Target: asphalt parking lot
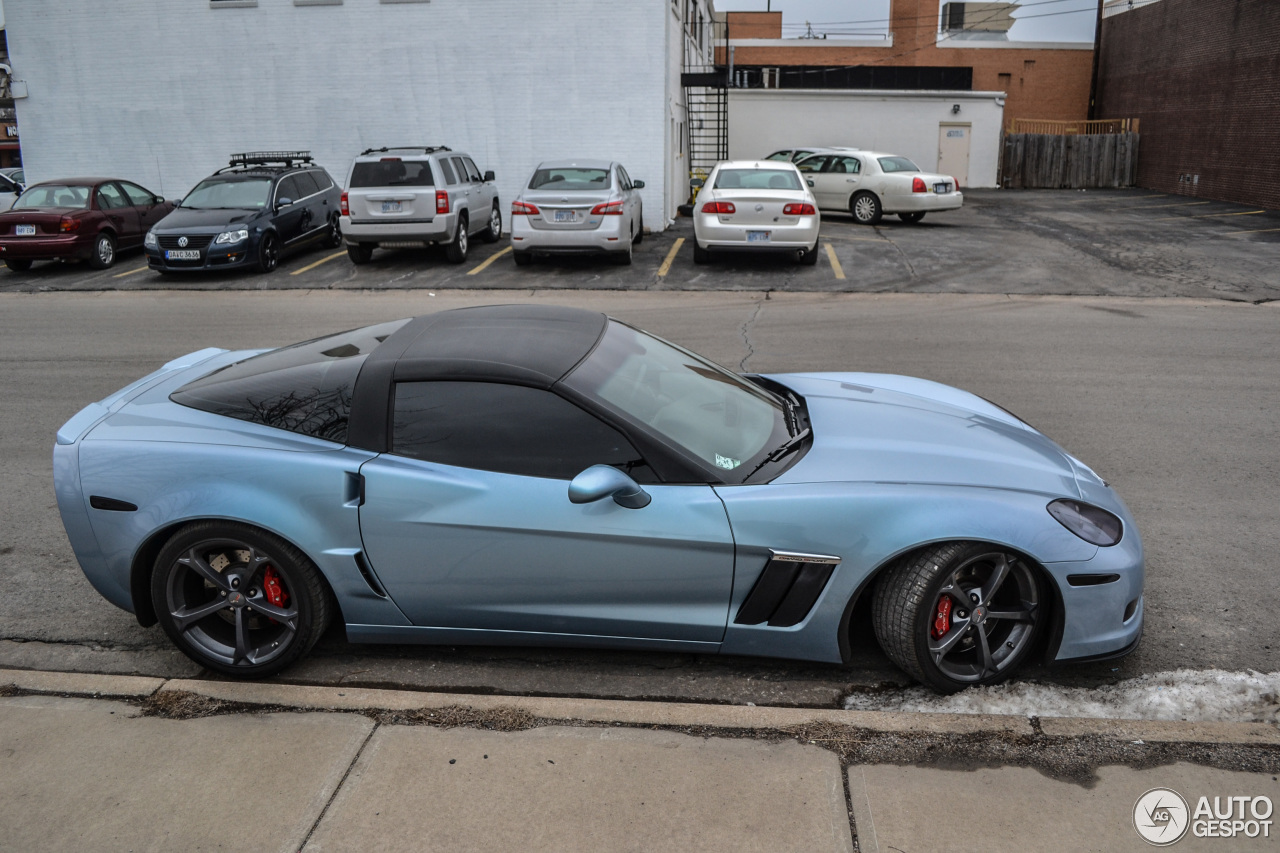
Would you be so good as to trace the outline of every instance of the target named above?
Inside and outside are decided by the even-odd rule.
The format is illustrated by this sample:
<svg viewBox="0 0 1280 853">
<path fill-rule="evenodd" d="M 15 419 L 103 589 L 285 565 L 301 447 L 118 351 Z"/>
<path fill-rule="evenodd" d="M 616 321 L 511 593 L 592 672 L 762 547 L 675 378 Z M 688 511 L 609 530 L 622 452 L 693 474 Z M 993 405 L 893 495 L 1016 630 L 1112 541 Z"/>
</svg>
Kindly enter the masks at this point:
<svg viewBox="0 0 1280 853">
<path fill-rule="evenodd" d="M 693 264 L 691 220 L 682 218 L 663 233 L 647 235 L 629 268 L 592 258 L 545 259 L 525 269 L 514 266 L 506 238 L 490 246 L 475 240 L 466 264 L 449 265 L 442 249 L 379 251 L 371 263 L 356 268 L 343 251 L 315 250 L 289 257 L 270 276 L 241 272 L 165 277 L 148 270 L 140 253 L 124 254 L 110 270 L 96 272 L 81 264 L 42 263 L 22 274 L 0 268 L 0 292 L 158 289 L 183 291 L 289 289 L 696 290 L 830 292 L 987 293 L 1216 298 L 1256 302 L 1279 298 L 1280 212 L 1141 190 L 1067 191 L 970 190 L 962 211 L 931 215 L 915 226 L 887 216 L 878 227 L 855 226 L 851 217 L 824 213 L 818 266 L 803 268 L 784 258 L 742 254 L 721 256 L 708 266 Z"/>
</svg>

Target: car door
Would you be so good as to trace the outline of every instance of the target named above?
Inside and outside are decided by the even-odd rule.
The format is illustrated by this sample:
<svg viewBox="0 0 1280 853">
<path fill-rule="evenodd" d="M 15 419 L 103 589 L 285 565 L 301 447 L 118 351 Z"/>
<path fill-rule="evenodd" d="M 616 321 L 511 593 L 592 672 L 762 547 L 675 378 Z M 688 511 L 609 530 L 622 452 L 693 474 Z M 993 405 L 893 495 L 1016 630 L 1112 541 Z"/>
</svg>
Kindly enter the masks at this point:
<svg viewBox="0 0 1280 853">
<path fill-rule="evenodd" d="M 656 478 L 623 434 L 553 392 L 498 382 L 401 382 L 396 384 L 391 451 L 363 465 L 364 502 L 360 509 L 361 533 L 370 564 L 388 593 L 414 625 L 450 629 L 642 638 L 715 644 L 723 638 L 732 586 L 733 540 L 722 504 L 709 485 L 644 485 L 653 501 L 641 509 L 626 509 L 610 499 L 576 505 L 567 498 L 570 479 L 592 464 L 614 464 L 642 483 Z"/>
<path fill-rule="evenodd" d="M 116 235 L 116 245 L 118 249 L 131 248 L 141 244 L 142 237 L 140 232 L 137 212 L 123 190 L 113 182 L 101 183 L 96 191 L 98 206 L 109 222 Z"/>
<path fill-rule="evenodd" d="M 814 155 L 795 162 L 795 166 L 799 170 L 814 194 L 820 208 L 824 207 L 820 196 L 819 177 L 824 166 L 829 158 L 827 155 Z"/>
<path fill-rule="evenodd" d="M 299 242 L 308 242 L 324 234 L 327 223 L 327 216 L 324 196 L 320 192 L 320 188 L 312 171 L 297 172 L 292 176 L 301 195 L 301 202 L 305 207 L 301 224 L 301 238 Z"/>
<path fill-rule="evenodd" d="M 278 182 L 273 200 L 274 210 L 273 222 L 282 245 L 297 245 L 303 233 L 303 221 L 307 211 L 305 203 L 301 202 L 299 194 L 301 190 L 294 175 L 286 175 Z M 282 199 L 291 202 L 286 206 L 281 205 Z"/>
<path fill-rule="evenodd" d="M 118 184 L 125 193 L 138 216 L 139 232 L 139 240 L 161 219 L 172 210 L 172 206 L 154 194 L 138 185 L 120 180 Z"/>
<path fill-rule="evenodd" d="M 494 202 L 496 191 L 490 184 L 484 183 L 482 174 L 472 159 L 464 156 L 462 160 L 466 168 L 466 172 L 470 185 L 468 204 L 470 220 L 470 230 L 474 232 L 487 226 L 489 219 L 489 214 Z"/>
</svg>

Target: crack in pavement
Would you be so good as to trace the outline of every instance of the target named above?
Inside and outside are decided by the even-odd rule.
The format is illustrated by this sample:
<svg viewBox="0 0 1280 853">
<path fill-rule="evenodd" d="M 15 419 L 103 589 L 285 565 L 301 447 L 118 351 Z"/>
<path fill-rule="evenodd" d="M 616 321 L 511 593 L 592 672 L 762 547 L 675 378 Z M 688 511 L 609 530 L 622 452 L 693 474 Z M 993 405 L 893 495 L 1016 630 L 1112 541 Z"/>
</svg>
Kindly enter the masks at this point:
<svg viewBox="0 0 1280 853">
<path fill-rule="evenodd" d="M 881 236 L 895 248 L 901 257 L 909 272 L 912 279 L 918 279 L 919 277 L 911 262 L 898 244 L 890 237 L 881 230 L 879 225 L 873 227 L 877 234 Z"/>
<path fill-rule="evenodd" d="M 767 298 L 768 294 L 766 292 L 766 299 L 762 299 L 756 300 L 755 306 L 750 316 L 741 327 L 740 332 L 747 349 L 746 355 L 740 360 L 739 367 L 739 372 L 746 372 L 747 368 L 747 363 L 754 354 L 754 347 L 750 338 L 750 330 L 754 325 L 760 313 Z"/>
</svg>

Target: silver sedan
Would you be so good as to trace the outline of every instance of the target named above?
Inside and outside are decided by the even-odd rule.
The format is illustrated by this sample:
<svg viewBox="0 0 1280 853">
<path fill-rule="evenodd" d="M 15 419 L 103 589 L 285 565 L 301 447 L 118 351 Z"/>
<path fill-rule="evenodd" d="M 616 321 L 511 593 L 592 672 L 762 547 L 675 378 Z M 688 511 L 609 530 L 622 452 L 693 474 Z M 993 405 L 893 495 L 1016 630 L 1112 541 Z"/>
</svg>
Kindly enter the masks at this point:
<svg viewBox="0 0 1280 853">
<path fill-rule="evenodd" d="M 639 192 L 645 182 L 632 179 L 620 163 L 604 160 L 558 160 L 539 163 L 522 193 L 513 201 L 511 211 L 511 237 L 514 259 L 517 265 L 529 265 L 535 255 L 560 254 L 608 254 L 624 265 L 631 263 L 633 247 L 643 239 L 643 203 Z"/>
</svg>

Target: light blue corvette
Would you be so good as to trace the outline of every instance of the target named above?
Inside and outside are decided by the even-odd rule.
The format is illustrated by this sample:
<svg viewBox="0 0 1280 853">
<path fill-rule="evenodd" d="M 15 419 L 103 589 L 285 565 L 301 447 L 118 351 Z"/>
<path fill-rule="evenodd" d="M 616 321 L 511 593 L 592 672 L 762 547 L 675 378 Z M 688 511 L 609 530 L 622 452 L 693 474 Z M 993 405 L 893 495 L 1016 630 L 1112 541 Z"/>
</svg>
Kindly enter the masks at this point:
<svg viewBox="0 0 1280 853">
<path fill-rule="evenodd" d="M 246 678 L 275 673 L 308 652 L 333 617 L 353 641 L 587 646 L 754 655 L 838 662 L 848 659 L 849 622 L 860 598 L 888 657 L 920 681 L 944 692 L 1004 679 L 1030 658 L 1098 660 L 1135 649 L 1142 632 L 1143 551 L 1133 517 L 1108 485 L 1045 436 L 994 404 L 955 388 L 903 376 L 850 373 L 741 376 L 599 313 L 545 306 L 502 306 L 459 310 L 386 323 L 267 352 L 203 350 L 184 357 L 75 415 L 58 431 L 53 461 L 59 510 L 77 558 L 96 590 L 147 626 L 158 622 L 182 651 L 207 668 Z"/>
</svg>

